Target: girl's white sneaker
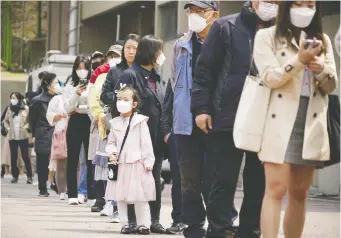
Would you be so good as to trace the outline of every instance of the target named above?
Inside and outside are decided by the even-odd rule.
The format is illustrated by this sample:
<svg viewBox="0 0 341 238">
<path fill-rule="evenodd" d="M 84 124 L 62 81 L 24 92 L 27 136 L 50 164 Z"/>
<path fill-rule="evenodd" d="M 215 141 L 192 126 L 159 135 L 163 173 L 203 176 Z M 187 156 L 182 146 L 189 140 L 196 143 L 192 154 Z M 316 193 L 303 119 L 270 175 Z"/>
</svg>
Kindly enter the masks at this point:
<svg viewBox="0 0 341 238">
<path fill-rule="evenodd" d="M 76 198 L 69 198 L 68 203 L 69 201 L 69 205 L 78 205 L 78 199 Z"/>
<path fill-rule="evenodd" d="M 60 200 L 66 200 L 67 198 L 67 197 L 66 193 L 60 193 Z"/>
</svg>

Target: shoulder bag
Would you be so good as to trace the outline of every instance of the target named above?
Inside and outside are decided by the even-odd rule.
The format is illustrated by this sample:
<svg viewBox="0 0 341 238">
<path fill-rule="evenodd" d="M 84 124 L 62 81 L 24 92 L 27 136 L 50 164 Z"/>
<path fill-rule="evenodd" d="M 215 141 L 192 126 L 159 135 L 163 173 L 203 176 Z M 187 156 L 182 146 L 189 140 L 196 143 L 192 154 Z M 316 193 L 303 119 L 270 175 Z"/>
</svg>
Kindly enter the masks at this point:
<svg viewBox="0 0 341 238">
<path fill-rule="evenodd" d="M 117 180 L 118 172 L 118 163 L 116 164 L 114 164 L 110 162 L 108 162 L 108 180 L 115 181 Z M 122 143 L 119 153 L 117 157 L 117 161 L 119 161 L 120 156 L 127 138 L 130 128 L 131 121 L 133 117 L 134 114 L 132 114 L 129 120 L 128 126 L 125 133 Z"/>
</svg>

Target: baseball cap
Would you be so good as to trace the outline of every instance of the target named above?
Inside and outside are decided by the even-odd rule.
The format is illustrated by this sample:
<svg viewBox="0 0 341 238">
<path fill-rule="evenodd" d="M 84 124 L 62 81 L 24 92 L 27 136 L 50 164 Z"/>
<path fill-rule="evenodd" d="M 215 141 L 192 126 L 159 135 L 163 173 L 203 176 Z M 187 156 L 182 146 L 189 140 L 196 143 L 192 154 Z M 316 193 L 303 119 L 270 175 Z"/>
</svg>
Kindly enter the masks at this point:
<svg viewBox="0 0 341 238">
<path fill-rule="evenodd" d="M 204 9 L 207 8 L 211 8 L 216 11 L 218 11 L 219 7 L 219 5 L 218 1 L 213 1 L 197 0 L 191 0 L 193 1 L 189 1 L 184 7 L 184 9 L 186 9 L 191 6 L 196 6 Z"/>
<path fill-rule="evenodd" d="M 112 45 L 109 49 L 106 55 L 107 55 L 111 52 L 114 52 L 121 56 L 122 51 L 123 47 L 123 46 L 116 44 L 114 45 Z"/>
<path fill-rule="evenodd" d="M 91 59 L 102 57 L 104 57 L 104 54 L 102 52 L 96 51 L 93 53 L 92 52 Z"/>
</svg>

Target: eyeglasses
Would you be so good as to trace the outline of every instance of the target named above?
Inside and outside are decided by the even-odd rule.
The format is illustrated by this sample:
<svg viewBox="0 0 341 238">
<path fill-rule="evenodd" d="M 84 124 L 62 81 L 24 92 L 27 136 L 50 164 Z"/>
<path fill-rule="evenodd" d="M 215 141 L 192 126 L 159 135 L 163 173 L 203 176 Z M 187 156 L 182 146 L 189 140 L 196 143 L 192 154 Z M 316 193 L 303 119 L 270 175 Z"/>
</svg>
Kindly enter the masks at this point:
<svg viewBox="0 0 341 238">
<path fill-rule="evenodd" d="M 201 10 L 196 10 L 189 8 L 188 7 L 185 11 L 187 15 L 190 15 L 192 13 L 199 14 L 197 15 L 202 15 L 206 13 L 207 12 L 213 11 L 213 9 Z"/>
</svg>

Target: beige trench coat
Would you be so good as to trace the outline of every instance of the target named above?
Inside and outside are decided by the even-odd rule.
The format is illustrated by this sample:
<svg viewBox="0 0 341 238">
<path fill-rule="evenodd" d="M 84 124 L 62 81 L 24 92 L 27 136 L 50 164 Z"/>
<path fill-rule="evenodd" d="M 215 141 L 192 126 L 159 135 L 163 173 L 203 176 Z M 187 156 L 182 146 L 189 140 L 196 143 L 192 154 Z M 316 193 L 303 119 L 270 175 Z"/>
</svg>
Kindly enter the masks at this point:
<svg viewBox="0 0 341 238">
<path fill-rule="evenodd" d="M 266 86 L 272 89 L 268 111 L 266 118 L 263 139 L 261 149 L 258 155 L 261 161 L 276 163 L 283 163 L 291 134 L 297 114 L 302 86 L 305 66 L 299 61 L 298 56 L 299 47 L 294 40 L 289 43 L 284 39 L 275 40 L 275 26 L 270 28 L 259 30 L 256 35 L 254 49 L 254 59 L 262 81 Z M 320 88 L 316 86 L 317 78 L 311 81 L 309 106 L 308 106 L 303 147 L 302 158 L 306 160 L 317 160 L 324 161 L 329 160 L 330 156 L 329 142 L 327 130 L 327 116 L 328 98 L 327 94 L 332 92 L 336 88 L 337 82 L 337 77 L 332 46 L 328 36 L 324 35 L 326 47 L 325 63 L 323 71 L 319 76 Z M 306 38 L 306 34 L 303 31 L 300 37 L 302 40 Z"/>
</svg>

